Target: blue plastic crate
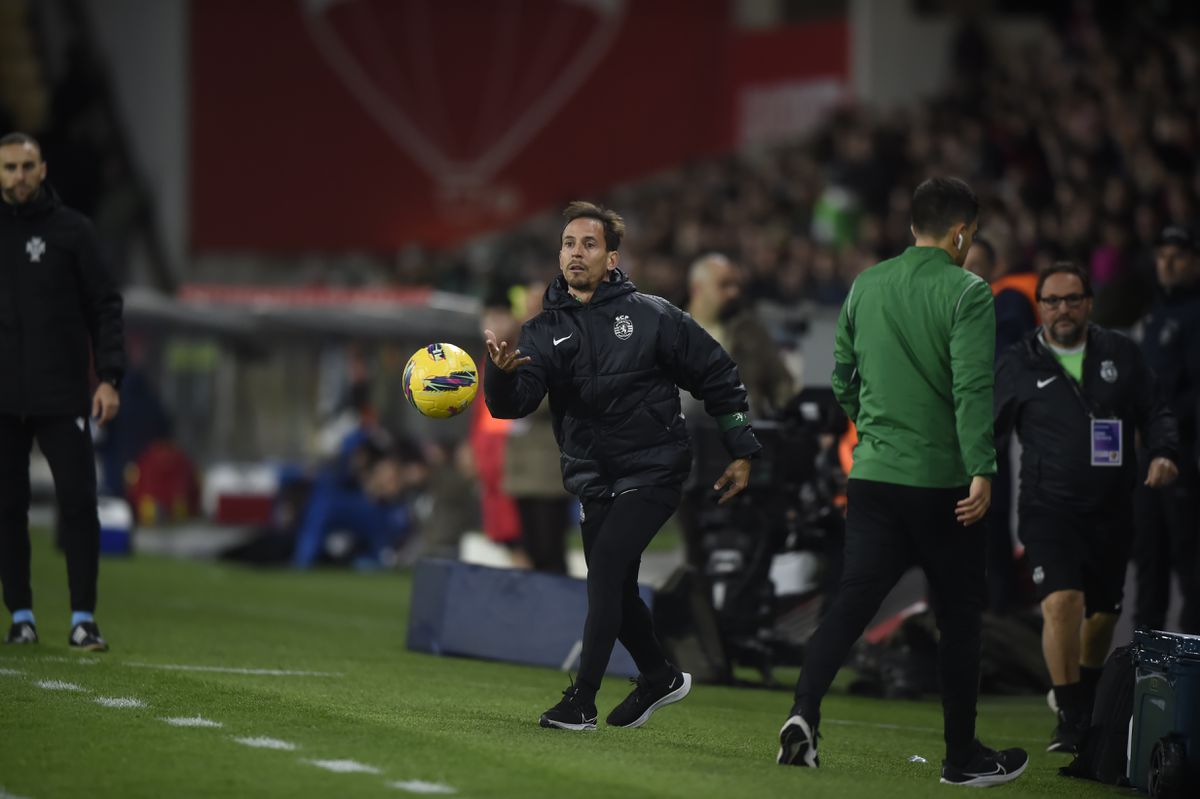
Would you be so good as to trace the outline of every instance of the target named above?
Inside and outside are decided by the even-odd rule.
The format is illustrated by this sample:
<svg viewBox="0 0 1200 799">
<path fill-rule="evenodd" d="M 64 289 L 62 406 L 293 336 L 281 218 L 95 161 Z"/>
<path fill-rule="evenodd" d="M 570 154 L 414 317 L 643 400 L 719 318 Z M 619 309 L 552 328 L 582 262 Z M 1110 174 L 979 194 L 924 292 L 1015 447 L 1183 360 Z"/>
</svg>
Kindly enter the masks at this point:
<svg viewBox="0 0 1200 799">
<path fill-rule="evenodd" d="M 406 646 L 415 651 L 479 658 L 572 670 L 577 669 L 587 605 L 586 581 L 568 577 L 521 570 L 493 568 L 440 559 L 422 559 L 415 566 Z M 607 674 L 634 677 L 638 670 L 627 650 L 618 641 L 613 651 Z M 642 598 L 650 607 L 654 593 L 648 586 L 639 586 Z"/>
</svg>

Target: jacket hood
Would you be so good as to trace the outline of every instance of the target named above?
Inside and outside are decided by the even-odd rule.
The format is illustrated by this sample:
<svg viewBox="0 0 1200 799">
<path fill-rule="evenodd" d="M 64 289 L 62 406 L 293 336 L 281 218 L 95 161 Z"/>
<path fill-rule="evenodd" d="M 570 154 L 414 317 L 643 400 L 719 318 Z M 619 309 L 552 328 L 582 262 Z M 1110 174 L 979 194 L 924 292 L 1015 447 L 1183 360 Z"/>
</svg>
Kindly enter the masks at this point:
<svg viewBox="0 0 1200 799">
<path fill-rule="evenodd" d="M 598 287 L 589 304 L 594 305 L 603 303 L 636 291 L 636 286 L 619 267 L 612 270 L 605 281 Z M 560 274 L 548 286 L 543 299 L 543 308 L 547 310 L 554 309 L 568 309 L 578 307 L 583 304 L 570 293 L 565 278 Z"/>
</svg>

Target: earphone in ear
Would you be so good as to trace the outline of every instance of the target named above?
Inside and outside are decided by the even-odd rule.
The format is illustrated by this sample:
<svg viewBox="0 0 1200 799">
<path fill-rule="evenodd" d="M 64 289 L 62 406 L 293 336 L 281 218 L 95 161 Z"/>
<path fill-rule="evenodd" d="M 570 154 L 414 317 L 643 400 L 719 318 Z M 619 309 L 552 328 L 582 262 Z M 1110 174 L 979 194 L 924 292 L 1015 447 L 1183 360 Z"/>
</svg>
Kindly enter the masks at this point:
<svg viewBox="0 0 1200 799">
<path fill-rule="evenodd" d="M 963 234 L 960 232 L 956 237 L 955 242 L 957 248 L 961 249 L 963 242 Z"/>
</svg>

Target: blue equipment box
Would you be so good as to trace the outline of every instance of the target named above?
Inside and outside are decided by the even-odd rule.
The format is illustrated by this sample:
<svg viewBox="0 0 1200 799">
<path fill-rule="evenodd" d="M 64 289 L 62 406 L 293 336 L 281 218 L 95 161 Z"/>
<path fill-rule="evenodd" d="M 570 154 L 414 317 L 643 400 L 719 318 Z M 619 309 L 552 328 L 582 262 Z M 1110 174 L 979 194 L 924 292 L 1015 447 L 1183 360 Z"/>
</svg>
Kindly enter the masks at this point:
<svg viewBox="0 0 1200 799">
<path fill-rule="evenodd" d="M 421 559 L 415 567 L 406 645 L 410 650 L 435 654 L 471 657 L 573 670 L 578 666 L 587 607 L 586 581 L 568 577 L 522 570 L 500 569 L 441 559 Z M 608 675 L 635 677 L 639 671 L 625 648 L 617 642 L 608 666 Z M 639 587 L 643 599 L 650 607 L 654 593 L 646 586 Z"/>
<path fill-rule="evenodd" d="M 1129 778 L 1132 786 L 1148 791 L 1155 797 L 1200 797 L 1200 636 L 1143 630 L 1135 632 L 1134 664 L 1136 668 L 1132 728 L 1130 738 Z"/>
</svg>

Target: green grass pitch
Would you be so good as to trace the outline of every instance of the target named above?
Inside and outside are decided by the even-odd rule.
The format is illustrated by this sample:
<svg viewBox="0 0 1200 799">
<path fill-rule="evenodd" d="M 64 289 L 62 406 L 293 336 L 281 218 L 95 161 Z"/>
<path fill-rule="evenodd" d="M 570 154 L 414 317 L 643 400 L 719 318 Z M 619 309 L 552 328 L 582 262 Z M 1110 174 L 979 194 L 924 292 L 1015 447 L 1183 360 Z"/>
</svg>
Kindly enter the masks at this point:
<svg viewBox="0 0 1200 799">
<path fill-rule="evenodd" d="M 566 675 L 551 670 L 414 654 L 404 648 L 410 579 L 396 574 L 266 572 L 225 565 L 144 557 L 103 560 L 98 621 L 113 650 L 87 656 L 69 650 L 65 566 L 43 533 L 34 536 L 34 581 L 40 645 L 0 648 L 0 797 L 385 797 L 440 785 L 463 797 L 863 797 L 925 797 L 963 790 L 937 783 L 942 752 L 940 706 L 935 702 L 884 702 L 832 694 L 825 704 L 820 770 L 775 766 L 776 734 L 790 703 L 788 693 L 697 686 L 687 701 L 658 713 L 644 729 L 574 733 L 540 729 L 536 720 L 567 684 Z M 1054 722 L 1041 697 L 984 700 L 980 708 L 979 735 L 991 745 L 1027 747 L 1033 762 L 1021 780 L 995 790 L 1012 797 L 1131 796 L 1131 792 L 1056 776 L 1066 757 L 1042 752 Z M 602 718 L 630 686 L 610 677 L 598 698 Z M 289 675 L 151 668 L 156 665 L 307 672 Z M 220 727 L 177 727 L 162 720 L 198 716 Z M 372 769 L 345 773 L 327 770 L 309 761 L 343 761 L 340 767 Z M 258 739 L 291 749 L 251 747 L 237 738 Z M 109 707 L 101 699 L 138 700 L 143 706 Z"/>
</svg>

